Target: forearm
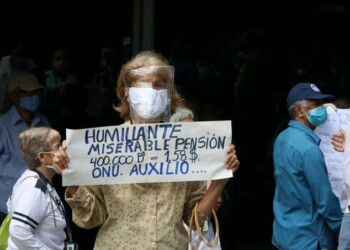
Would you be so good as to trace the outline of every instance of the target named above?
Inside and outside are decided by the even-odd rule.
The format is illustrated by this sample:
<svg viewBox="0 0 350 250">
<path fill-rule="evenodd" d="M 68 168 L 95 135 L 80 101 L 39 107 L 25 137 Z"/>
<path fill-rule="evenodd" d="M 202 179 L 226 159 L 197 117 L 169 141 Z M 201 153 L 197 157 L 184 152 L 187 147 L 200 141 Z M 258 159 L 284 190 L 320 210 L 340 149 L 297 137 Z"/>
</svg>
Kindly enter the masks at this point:
<svg viewBox="0 0 350 250">
<path fill-rule="evenodd" d="M 206 193 L 201 200 L 198 205 L 198 210 L 208 217 L 210 217 L 212 210 L 213 209 L 223 190 L 228 180 L 229 179 L 222 179 L 220 180 L 216 180 L 212 181 L 210 186 Z"/>
<path fill-rule="evenodd" d="M 72 188 L 71 192 L 75 190 L 73 197 L 68 189 L 67 190 L 65 196 L 66 201 L 72 210 L 73 221 L 79 226 L 83 228 L 91 228 L 102 225 L 106 218 L 106 209 L 100 197 L 97 193 L 92 193 L 91 190 L 84 186 L 85 187 L 80 187 Z"/>
<path fill-rule="evenodd" d="M 79 187 L 80 186 L 68 186 L 67 189 L 71 197 L 73 197 L 77 191 Z"/>
</svg>

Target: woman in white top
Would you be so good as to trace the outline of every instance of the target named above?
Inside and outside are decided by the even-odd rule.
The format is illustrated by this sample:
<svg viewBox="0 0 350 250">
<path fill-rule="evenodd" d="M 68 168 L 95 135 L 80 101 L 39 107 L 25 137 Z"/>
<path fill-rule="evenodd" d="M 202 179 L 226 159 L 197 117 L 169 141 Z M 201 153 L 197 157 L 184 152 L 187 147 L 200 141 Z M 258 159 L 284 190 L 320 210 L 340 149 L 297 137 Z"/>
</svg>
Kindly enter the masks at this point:
<svg viewBox="0 0 350 250">
<path fill-rule="evenodd" d="M 13 189 L 13 192 L 7 203 L 9 212 L 12 218 L 10 225 L 10 236 L 8 242 L 8 249 L 40 249 L 61 250 L 65 248 L 65 244 L 66 234 L 64 230 L 66 227 L 65 212 L 60 199 L 52 184 L 52 178 L 56 174 L 52 159 L 60 145 L 61 138 L 58 132 L 50 128 L 39 127 L 26 130 L 19 135 L 21 151 L 28 168 L 17 181 Z"/>
</svg>

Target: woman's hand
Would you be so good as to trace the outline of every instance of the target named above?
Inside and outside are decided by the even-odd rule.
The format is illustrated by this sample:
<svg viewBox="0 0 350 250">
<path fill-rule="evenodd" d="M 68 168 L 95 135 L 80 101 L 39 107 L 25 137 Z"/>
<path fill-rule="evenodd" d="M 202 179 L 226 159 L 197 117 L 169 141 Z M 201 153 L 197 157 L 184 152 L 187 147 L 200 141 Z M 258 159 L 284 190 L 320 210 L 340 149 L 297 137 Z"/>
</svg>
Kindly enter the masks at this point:
<svg viewBox="0 0 350 250">
<path fill-rule="evenodd" d="M 227 156 L 225 158 L 225 163 L 226 169 L 232 170 L 233 174 L 234 173 L 238 170 L 240 163 L 236 155 L 236 152 L 235 147 L 232 143 L 227 150 Z"/>
<path fill-rule="evenodd" d="M 53 159 L 53 162 L 55 166 L 56 166 L 59 173 L 62 174 L 62 171 L 67 168 L 68 168 L 68 164 L 69 160 L 68 156 L 66 152 L 67 147 L 67 143 L 65 139 L 62 143 L 62 145 L 59 149 L 59 150 L 55 155 Z"/>
<path fill-rule="evenodd" d="M 335 151 L 340 152 L 344 152 L 345 148 L 345 145 L 346 131 L 344 131 L 341 127 L 339 130 L 340 133 L 338 134 L 333 134 L 331 137 L 331 144 L 332 144 Z"/>
<path fill-rule="evenodd" d="M 58 172 L 61 174 L 64 169 L 68 168 L 68 164 L 69 160 L 68 156 L 66 152 L 67 147 L 67 143 L 65 139 L 62 143 L 62 146 L 60 147 L 58 152 L 56 153 L 54 159 L 53 157 L 54 164 L 57 168 Z M 78 186 L 68 186 L 67 189 L 71 196 L 74 196 L 78 189 Z"/>
</svg>

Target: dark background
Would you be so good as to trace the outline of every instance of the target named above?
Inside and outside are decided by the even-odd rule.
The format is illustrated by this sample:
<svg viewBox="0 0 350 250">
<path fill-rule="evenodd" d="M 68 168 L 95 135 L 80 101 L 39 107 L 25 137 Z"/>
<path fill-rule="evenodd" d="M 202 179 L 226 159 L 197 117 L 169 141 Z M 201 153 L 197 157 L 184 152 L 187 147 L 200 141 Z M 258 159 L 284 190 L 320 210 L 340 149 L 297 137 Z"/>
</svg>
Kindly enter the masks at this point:
<svg viewBox="0 0 350 250">
<path fill-rule="evenodd" d="M 201 46 L 209 42 L 218 43 L 229 37 L 233 37 L 250 27 L 258 27 L 264 30 L 266 37 L 279 46 L 292 50 L 301 50 L 307 47 L 310 39 L 327 48 L 335 46 L 348 55 L 349 19 L 349 2 L 336 0 L 304 1 L 271 1 L 220 1 L 196 0 L 188 1 L 182 0 L 172 1 L 156 0 L 155 5 L 155 48 L 167 54 L 172 37 L 180 36 L 197 48 L 200 55 Z M 32 50 L 32 56 L 35 62 L 44 67 L 50 62 L 50 54 L 55 47 L 63 44 L 72 51 L 74 69 L 81 74 L 86 74 L 85 68 L 90 69 L 96 66 L 99 46 L 106 41 L 110 41 L 120 46 L 123 37 L 132 35 L 132 16 L 133 0 L 116 0 L 54 1 L 2 1 L 2 19 L 0 55 L 9 54 L 14 42 L 19 39 L 25 39 Z"/>
</svg>

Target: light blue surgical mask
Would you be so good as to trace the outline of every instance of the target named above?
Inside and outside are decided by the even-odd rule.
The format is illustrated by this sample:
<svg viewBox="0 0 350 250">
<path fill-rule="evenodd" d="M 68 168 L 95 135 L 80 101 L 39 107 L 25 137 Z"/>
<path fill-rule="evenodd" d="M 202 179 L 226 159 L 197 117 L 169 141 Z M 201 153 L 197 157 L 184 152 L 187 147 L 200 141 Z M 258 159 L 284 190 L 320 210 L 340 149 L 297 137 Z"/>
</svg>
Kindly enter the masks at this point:
<svg viewBox="0 0 350 250">
<path fill-rule="evenodd" d="M 320 106 L 316 108 L 310 110 L 306 117 L 312 125 L 316 127 L 326 122 L 327 118 L 327 111 L 325 107 L 324 106 Z"/>
<path fill-rule="evenodd" d="M 35 111 L 39 108 L 41 104 L 41 100 L 39 95 L 38 94 L 26 97 L 24 97 L 20 98 L 20 107 L 23 109 L 31 111 Z"/>
</svg>

